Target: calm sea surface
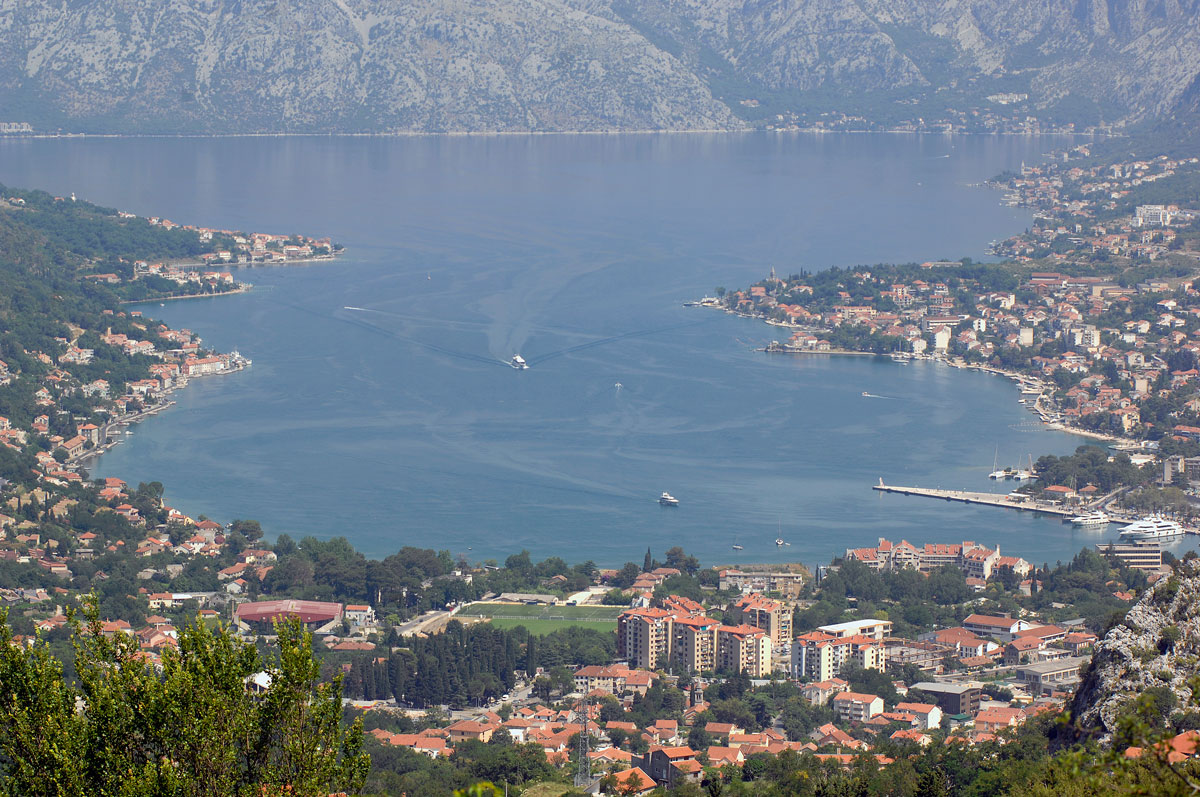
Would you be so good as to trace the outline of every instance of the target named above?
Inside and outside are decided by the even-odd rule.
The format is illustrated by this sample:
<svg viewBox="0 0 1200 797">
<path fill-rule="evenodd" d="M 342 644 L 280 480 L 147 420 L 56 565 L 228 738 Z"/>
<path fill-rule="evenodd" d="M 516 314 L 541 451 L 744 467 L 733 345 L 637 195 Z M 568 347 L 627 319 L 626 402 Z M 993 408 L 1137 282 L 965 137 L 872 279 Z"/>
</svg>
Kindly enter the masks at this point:
<svg viewBox="0 0 1200 797">
<path fill-rule="evenodd" d="M 799 268 L 984 255 L 986 243 L 1027 227 L 1028 213 L 1000 206 L 998 195 L 971 184 L 1038 157 L 1056 144 L 1045 139 L 872 136 L 680 135 L 384 139 L 24 140 L 0 141 L 0 179 L 177 221 L 246 230 L 330 235 L 349 249 L 336 263 L 241 271 L 256 289 L 247 295 L 143 307 L 172 326 L 191 328 L 219 350 L 238 349 L 255 363 L 246 373 L 200 380 L 176 396 L 178 407 L 137 427 L 131 439 L 101 461 L 92 475 L 163 481 L 173 506 L 221 519 L 257 518 L 274 534 L 345 536 L 368 555 L 384 555 L 404 545 L 436 547 L 482 559 L 521 551 L 614 565 L 680 544 L 706 562 L 804 561 L 813 564 L 882 536 L 916 542 L 978 540 L 1039 563 L 1064 558 L 1108 536 L 1013 512 L 873 493 L 875 481 L 971 489 L 1004 489 L 986 479 L 996 457 L 1007 466 L 1044 453 L 1070 453 L 1082 440 L 1034 426 L 1009 381 L 931 364 L 897 365 L 885 359 L 770 356 L 752 350 L 780 334 L 760 323 L 681 305 L 681 301 Z M 519 351 L 533 366 L 519 373 L 503 363 Z M 682 506 L 664 510 L 654 500 L 666 489 Z"/>
</svg>

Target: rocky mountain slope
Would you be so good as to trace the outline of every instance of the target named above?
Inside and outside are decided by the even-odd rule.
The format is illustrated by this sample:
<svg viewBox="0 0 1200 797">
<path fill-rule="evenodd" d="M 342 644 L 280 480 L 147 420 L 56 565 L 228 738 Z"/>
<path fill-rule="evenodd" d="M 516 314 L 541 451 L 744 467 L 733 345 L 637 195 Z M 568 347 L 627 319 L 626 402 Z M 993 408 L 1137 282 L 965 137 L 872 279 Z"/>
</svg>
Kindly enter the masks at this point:
<svg viewBox="0 0 1200 797">
<path fill-rule="evenodd" d="M 742 127 L 762 98 L 772 113 L 871 97 L 863 107 L 881 114 L 923 102 L 922 109 L 977 104 L 996 92 L 1029 94 L 1029 110 L 1110 121 L 1158 118 L 1195 105 L 1200 91 L 1200 0 L 768 0 L 0 0 L 0 121 L 33 121 L 40 126 L 80 130 L 203 132 L 712 129 Z"/>
<path fill-rule="evenodd" d="M 1119 729 L 1119 718 L 1131 709 L 1133 701 L 1140 695 L 1151 692 L 1164 713 L 1196 711 L 1200 695 L 1193 695 L 1191 681 L 1200 675 L 1200 570 L 1193 563 L 1178 564 L 1176 576 L 1161 581 L 1145 593 L 1140 601 L 1131 608 L 1123 622 L 1113 627 L 1099 643 L 1074 699 L 1071 712 L 1077 728 L 1107 741 Z"/>
</svg>

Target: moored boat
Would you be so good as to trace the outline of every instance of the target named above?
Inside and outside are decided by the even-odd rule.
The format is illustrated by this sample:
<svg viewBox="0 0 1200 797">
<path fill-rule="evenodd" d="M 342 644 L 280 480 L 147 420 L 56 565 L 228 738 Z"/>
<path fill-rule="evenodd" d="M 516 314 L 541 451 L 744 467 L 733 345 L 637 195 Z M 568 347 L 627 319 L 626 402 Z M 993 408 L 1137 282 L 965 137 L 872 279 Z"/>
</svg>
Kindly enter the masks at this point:
<svg viewBox="0 0 1200 797">
<path fill-rule="evenodd" d="M 1111 521 L 1109 517 L 1105 512 L 1097 510 L 1097 511 L 1090 512 L 1071 518 L 1070 522 L 1074 525 L 1088 527 L 1100 526 L 1109 524 Z"/>
<path fill-rule="evenodd" d="M 1159 516 L 1147 516 L 1120 529 L 1120 537 L 1127 540 L 1168 542 L 1178 539 L 1183 536 L 1184 532 L 1181 524 Z"/>
</svg>

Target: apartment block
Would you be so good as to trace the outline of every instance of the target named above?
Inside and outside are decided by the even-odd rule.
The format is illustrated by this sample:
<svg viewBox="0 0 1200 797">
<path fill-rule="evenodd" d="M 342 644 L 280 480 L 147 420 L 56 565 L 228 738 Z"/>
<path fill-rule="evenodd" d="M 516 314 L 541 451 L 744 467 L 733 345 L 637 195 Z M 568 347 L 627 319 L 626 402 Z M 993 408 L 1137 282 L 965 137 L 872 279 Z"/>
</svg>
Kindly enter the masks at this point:
<svg viewBox="0 0 1200 797">
<path fill-rule="evenodd" d="M 734 623 L 757 627 L 766 631 L 775 645 L 780 646 L 784 645 L 792 639 L 792 611 L 790 605 L 752 593 L 744 596 L 729 608 Z"/>
</svg>

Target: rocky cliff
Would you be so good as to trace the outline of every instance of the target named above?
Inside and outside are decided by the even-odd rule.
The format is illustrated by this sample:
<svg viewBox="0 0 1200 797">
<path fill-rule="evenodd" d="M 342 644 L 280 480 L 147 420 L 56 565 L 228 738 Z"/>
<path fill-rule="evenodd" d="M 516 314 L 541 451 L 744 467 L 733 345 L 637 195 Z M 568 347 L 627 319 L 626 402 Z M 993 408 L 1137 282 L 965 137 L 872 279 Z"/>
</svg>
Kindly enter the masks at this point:
<svg viewBox="0 0 1200 797">
<path fill-rule="evenodd" d="M 1200 0 L 778 0 L 0 0 L 0 121 L 33 121 L 40 126 L 81 130 L 194 132 L 616 130 L 737 128 L 761 98 L 775 113 L 884 93 L 865 107 L 883 114 L 919 102 L 925 108 L 968 106 L 995 92 L 1028 94 L 1030 111 L 1053 109 L 1116 122 L 1165 116 L 1195 106 L 1200 62 Z"/>
<path fill-rule="evenodd" d="M 1173 711 L 1195 710 L 1200 695 L 1193 696 L 1189 682 L 1200 673 L 1200 568 L 1181 562 L 1176 576 L 1161 581 L 1145 593 L 1140 601 L 1131 608 L 1123 622 L 1112 628 L 1098 645 L 1090 665 L 1076 694 L 1071 711 L 1077 728 L 1107 741 L 1118 728 L 1118 718 L 1131 707 L 1132 700 L 1149 690 L 1169 693 L 1174 697 L 1166 699 L 1166 707 Z"/>
</svg>

